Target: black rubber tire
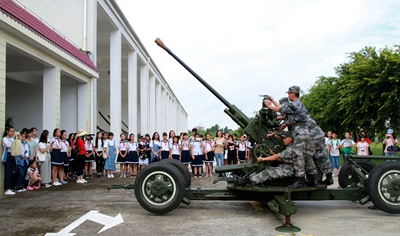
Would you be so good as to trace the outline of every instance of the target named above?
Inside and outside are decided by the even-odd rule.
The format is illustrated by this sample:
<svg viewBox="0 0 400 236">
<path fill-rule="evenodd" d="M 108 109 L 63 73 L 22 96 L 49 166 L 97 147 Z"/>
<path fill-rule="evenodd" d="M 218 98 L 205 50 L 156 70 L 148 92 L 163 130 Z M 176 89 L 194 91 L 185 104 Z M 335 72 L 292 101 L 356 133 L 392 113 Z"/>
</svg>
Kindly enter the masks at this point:
<svg viewBox="0 0 400 236">
<path fill-rule="evenodd" d="M 371 172 L 367 182 L 367 191 L 370 198 L 374 205 L 383 211 L 388 213 L 395 214 L 399 214 L 400 212 L 400 162 L 394 161 L 387 161 L 382 163 L 375 168 Z M 386 191 L 382 191 L 382 189 L 387 189 Z"/>
<path fill-rule="evenodd" d="M 339 184 L 339 186 L 343 188 L 347 188 L 350 185 L 356 181 L 353 176 L 353 172 L 348 164 L 347 163 L 341 167 L 338 178 Z M 376 164 L 372 162 L 360 161 L 357 162 L 357 164 L 365 170 L 370 173 L 376 166 Z"/>
<path fill-rule="evenodd" d="M 159 214 L 165 214 L 175 209 L 182 202 L 185 192 L 185 183 L 184 178 L 179 170 L 175 166 L 165 163 L 163 165 L 155 164 L 147 165 L 138 175 L 136 179 L 134 189 L 136 198 L 140 205 L 146 210 L 152 213 Z"/>
<path fill-rule="evenodd" d="M 180 171 L 184 178 L 185 182 L 185 187 L 190 187 L 191 185 L 191 176 L 189 171 L 186 167 L 181 161 L 174 159 L 164 159 L 158 162 L 153 163 L 156 164 L 160 164 L 167 163 L 174 166 Z"/>
</svg>

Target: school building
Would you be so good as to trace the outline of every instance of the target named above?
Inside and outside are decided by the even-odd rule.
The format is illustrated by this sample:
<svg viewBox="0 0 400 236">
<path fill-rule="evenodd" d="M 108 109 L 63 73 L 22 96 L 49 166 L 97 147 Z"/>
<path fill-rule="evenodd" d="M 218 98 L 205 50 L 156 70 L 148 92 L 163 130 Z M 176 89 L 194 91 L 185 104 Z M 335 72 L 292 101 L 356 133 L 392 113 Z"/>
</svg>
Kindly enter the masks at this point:
<svg viewBox="0 0 400 236">
<path fill-rule="evenodd" d="M 141 134 L 174 130 L 179 133 L 188 129 L 188 115 L 171 89 L 117 4 L 115 0 L 1 0 L 0 5 L 0 132 L 4 132 L 5 123 L 8 119 L 17 131 L 25 127 L 37 127 L 40 133 L 44 128 L 52 132 L 56 126 L 73 133 L 82 128 L 91 133 L 101 130 L 111 131 L 118 135 L 122 132 Z M 3 189 L 4 168 L 0 166 L 0 189 Z"/>
</svg>

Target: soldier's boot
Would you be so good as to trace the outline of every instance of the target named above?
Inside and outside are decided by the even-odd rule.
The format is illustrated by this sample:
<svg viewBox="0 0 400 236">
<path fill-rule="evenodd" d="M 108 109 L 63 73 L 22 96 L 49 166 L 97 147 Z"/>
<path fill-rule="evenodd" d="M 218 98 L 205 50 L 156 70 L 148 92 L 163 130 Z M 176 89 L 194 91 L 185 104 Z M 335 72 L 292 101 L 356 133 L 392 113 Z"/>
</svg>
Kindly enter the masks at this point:
<svg viewBox="0 0 400 236">
<path fill-rule="evenodd" d="M 332 185 L 334 183 L 332 173 L 327 173 L 326 175 L 326 179 L 320 182 L 320 184 L 325 185 Z"/>
<path fill-rule="evenodd" d="M 251 177 L 243 177 L 237 176 L 234 178 L 234 182 L 238 185 L 244 187 L 246 184 L 251 183 L 250 178 Z"/>
<path fill-rule="evenodd" d="M 308 175 L 307 176 L 307 186 L 310 187 L 318 187 L 319 182 L 318 179 L 318 175 L 316 174 L 310 174 Z"/>
<path fill-rule="evenodd" d="M 306 185 L 306 181 L 304 177 L 296 177 L 295 181 L 287 186 L 290 188 L 300 188 L 305 186 Z"/>
</svg>

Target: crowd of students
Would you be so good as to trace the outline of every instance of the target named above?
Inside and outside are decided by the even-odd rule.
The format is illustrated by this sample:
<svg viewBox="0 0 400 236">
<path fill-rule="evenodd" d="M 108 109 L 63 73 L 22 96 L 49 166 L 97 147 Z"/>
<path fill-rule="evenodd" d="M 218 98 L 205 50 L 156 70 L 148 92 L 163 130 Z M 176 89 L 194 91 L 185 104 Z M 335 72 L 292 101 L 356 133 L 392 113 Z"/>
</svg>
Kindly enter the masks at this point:
<svg viewBox="0 0 400 236">
<path fill-rule="evenodd" d="M 115 141 L 113 132 L 106 133 L 99 132 L 95 135 L 91 135 L 82 130 L 68 135 L 65 130 L 55 129 L 50 137 L 49 130 L 44 130 L 38 138 L 36 128 L 29 129 L 25 128 L 20 132 L 16 132 L 12 126 L 7 126 L 3 138 L 4 152 L 2 158 L 5 169 L 4 187 L 6 195 L 13 195 L 17 192 L 22 192 L 28 190 L 37 190 L 43 187 L 59 186 L 66 184 L 73 179 L 79 184 L 87 183 L 87 178 L 93 178 L 92 167 L 95 162 L 97 177 L 115 178 L 116 164 L 120 164 L 120 178 L 135 178 L 138 172 L 150 163 L 169 158 L 181 161 L 188 168 L 192 168 L 193 178 L 201 178 L 205 168 L 205 177 L 213 177 L 213 167 L 215 161 L 217 166 L 248 162 L 250 154 L 249 148 L 250 144 L 247 140 L 246 135 L 242 135 L 238 141 L 236 134 L 223 133 L 219 130 L 216 134 L 216 138 L 212 140 L 209 132 L 204 137 L 197 133 L 197 129 L 193 128 L 191 137 L 183 132 L 178 135 L 172 130 L 168 134 L 164 132 L 161 136 L 157 131 L 151 136 L 147 134 L 136 139 L 134 134 L 120 134 L 119 141 Z"/>
<path fill-rule="evenodd" d="M 210 133 L 206 133 L 204 137 L 197 132 L 197 129 L 193 128 L 191 138 L 188 133 L 183 132 L 178 135 L 172 130 L 168 134 L 164 131 L 161 136 L 158 132 L 154 132 L 151 138 L 150 135 L 141 136 L 138 143 L 135 143 L 134 135 L 132 133 L 127 140 L 124 134 L 121 134 L 118 146 L 118 158 L 116 163 L 120 164 L 120 178 L 126 178 L 129 176 L 134 179 L 138 172 L 147 165 L 152 162 L 157 162 L 169 158 L 181 161 L 188 169 L 192 167 L 192 173 L 195 178 L 201 178 L 205 168 L 205 177 L 213 177 L 213 171 L 214 161 L 218 167 L 225 164 L 235 164 L 249 161 L 249 143 L 246 139 L 246 135 L 242 135 L 239 142 L 235 134 L 231 135 L 228 132 L 223 135 L 220 130 L 216 133 L 216 137 L 212 141 Z"/>
<path fill-rule="evenodd" d="M 352 138 L 350 132 L 345 132 L 345 139 L 341 140 L 337 138 L 338 135 L 336 131 L 328 131 L 326 139 L 326 146 L 328 150 L 330 157 L 332 172 L 338 174 L 340 167 L 340 152 L 343 156 L 343 163 L 345 164 L 347 161 L 346 156 L 353 152 L 353 148 L 356 148 L 356 155 L 371 155 L 373 154 L 369 144 L 373 143 L 367 135 L 365 131 L 361 131 L 359 141 L 358 139 L 356 143 Z M 398 143 L 398 141 L 394 134 L 394 129 L 388 129 L 384 139 L 382 143 L 383 145 L 383 154 L 387 156 L 396 156 L 396 151 L 390 149 L 391 146 L 396 146 Z"/>
</svg>

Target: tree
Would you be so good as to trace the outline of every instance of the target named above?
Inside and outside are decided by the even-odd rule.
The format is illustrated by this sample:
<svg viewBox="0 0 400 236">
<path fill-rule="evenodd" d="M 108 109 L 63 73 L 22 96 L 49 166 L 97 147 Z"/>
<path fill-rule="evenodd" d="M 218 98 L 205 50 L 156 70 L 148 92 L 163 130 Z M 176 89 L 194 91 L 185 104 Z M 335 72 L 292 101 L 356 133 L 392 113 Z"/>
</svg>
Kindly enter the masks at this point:
<svg viewBox="0 0 400 236">
<path fill-rule="evenodd" d="M 342 125 L 342 119 L 339 110 L 340 93 L 339 92 L 340 82 L 339 78 L 335 77 L 327 77 L 321 76 L 310 89 L 308 94 L 304 95 L 301 99 L 309 111 L 312 118 L 319 124 L 322 129 L 326 131 L 330 130 L 334 130 L 340 133 L 344 132 Z"/>
<path fill-rule="evenodd" d="M 384 133 L 388 126 L 398 130 L 400 123 L 399 111 L 400 107 L 399 99 L 400 97 L 400 86 L 399 82 L 400 76 L 400 49 L 398 45 L 393 48 L 384 48 L 378 51 L 372 47 L 367 47 L 358 52 L 350 53 L 350 62 L 340 65 L 336 70 L 343 83 L 340 89 L 340 109 L 346 114 L 342 123 L 367 129 L 375 133 Z"/>
<path fill-rule="evenodd" d="M 353 52 L 349 54 L 349 62 L 339 65 L 335 70 L 338 77 L 321 77 L 302 99 L 306 106 L 309 110 L 312 117 L 320 124 L 323 129 L 336 129 L 341 133 L 347 130 L 354 132 L 364 128 L 370 135 L 379 134 L 383 135 L 388 127 L 399 130 L 400 124 L 400 118 L 399 114 L 400 106 L 400 47 L 395 45 L 393 49 L 386 47 L 377 51 L 374 47 L 366 47 L 358 52 Z"/>
</svg>

